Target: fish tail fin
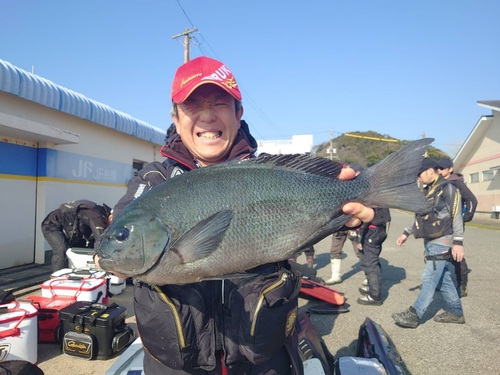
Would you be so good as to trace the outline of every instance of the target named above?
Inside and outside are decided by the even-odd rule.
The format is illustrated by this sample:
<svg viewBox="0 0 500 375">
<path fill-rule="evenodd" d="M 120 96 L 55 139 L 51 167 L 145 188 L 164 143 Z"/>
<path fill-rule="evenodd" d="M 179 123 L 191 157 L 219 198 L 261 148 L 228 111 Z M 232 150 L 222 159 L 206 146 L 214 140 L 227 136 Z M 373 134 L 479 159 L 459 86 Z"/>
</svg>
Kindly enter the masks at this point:
<svg viewBox="0 0 500 375">
<path fill-rule="evenodd" d="M 424 213 L 429 210 L 429 205 L 417 185 L 417 175 L 426 151 L 434 139 L 430 138 L 425 138 L 410 143 L 401 148 L 364 172 L 370 186 L 367 196 L 362 202 L 368 206 L 377 207 L 396 208 L 419 213 Z"/>
</svg>

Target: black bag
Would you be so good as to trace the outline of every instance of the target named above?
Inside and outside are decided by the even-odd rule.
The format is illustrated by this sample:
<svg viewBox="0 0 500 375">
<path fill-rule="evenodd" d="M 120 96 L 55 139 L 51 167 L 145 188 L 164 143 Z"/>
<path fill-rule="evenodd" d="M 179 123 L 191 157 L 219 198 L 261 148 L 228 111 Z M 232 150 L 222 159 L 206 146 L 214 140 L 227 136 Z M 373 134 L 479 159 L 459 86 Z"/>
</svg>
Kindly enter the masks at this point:
<svg viewBox="0 0 500 375">
<path fill-rule="evenodd" d="M 10 360 L 8 361 L 0 362 L 0 375 L 44 375 L 44 372 L 37 366 L 27 361 L 21 360 Z"/>
<path fill-rule="evenodd" d="M 6 291 L 1 288 L 0 289 L 0 305 L 8 304 L 14 301 L 15 300 L 15 296 L 13 295 L 11 291 Z"/>
<path fill-rule="evenodd" d="M 334 365 L 335 361 L 333 356 L 329 351 L 325 343 L 318 335 L 310 320 L 308 312 L 303 312 L 298 315 L 296 324 L 296 328 L 298 332 L 299 348 L 299 353 L 302 360 L 303 361 L 314 358 L 319 359 L 326 374 L 327 375 L 334 375 Z"/>
<path fill-rule="evenodd" d="M 364 322 L 360 327 L 357 343 L 356 354 L 357 357 L 372 358 L 376 358 L 384 367 L 388 375 L 405 375 L 407 374 L 405 365 L 393 341 L 381 326 L 369 318 L 366 318 Z"/>
</svg>

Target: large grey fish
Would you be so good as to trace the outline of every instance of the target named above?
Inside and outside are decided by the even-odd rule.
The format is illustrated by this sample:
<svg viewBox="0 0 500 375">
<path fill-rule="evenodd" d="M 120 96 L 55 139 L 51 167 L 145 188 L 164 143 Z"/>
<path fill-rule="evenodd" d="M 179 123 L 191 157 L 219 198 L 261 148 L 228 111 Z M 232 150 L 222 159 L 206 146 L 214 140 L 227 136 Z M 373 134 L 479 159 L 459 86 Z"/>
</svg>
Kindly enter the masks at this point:
<svg viewBox="0 0 500 375">
<path fill-rule="evenodd" d="M 216 278 L 242 277 L 242 272 L 257 266 L 290 258 L 303 248 L 316 243 L 341 228 L 350 217 L 340 210 L 344 203 L 351 201 L 361 202 L 370 207 L 397 208 L 422 213 L 430 209 L 424 196 L 417 187 L 416 178 L 423 156 L 433 139 L 421 139 L 405 146 L 351 180 L 344 181 L 337 179 L 343 164 L 318 157 L 299 155 L 284 155 L 223 163 L 191 171 L 168 180 L 152 189 L 129 204 L 100 237 L 96 245 L 100 265 L 105 270 L 118 272 L 150 284 L 183 284 Z"/>
</svg>

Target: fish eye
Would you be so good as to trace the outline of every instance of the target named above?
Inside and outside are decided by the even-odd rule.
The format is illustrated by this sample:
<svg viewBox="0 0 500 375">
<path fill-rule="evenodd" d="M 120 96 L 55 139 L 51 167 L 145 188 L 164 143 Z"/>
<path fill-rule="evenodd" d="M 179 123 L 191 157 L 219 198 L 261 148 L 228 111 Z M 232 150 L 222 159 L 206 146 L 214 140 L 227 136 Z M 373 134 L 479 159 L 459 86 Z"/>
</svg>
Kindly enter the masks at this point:
<svg viewBox="0 0 500 375">
<path fill-rule="evenodd" d="M 120 241 L 124 241 L 128 238 L 129 234 L 129 230 L 126 228 L 121 228 L 117 231 L 116 236 L 116 240 L 122 242 Z"/>
</svg>

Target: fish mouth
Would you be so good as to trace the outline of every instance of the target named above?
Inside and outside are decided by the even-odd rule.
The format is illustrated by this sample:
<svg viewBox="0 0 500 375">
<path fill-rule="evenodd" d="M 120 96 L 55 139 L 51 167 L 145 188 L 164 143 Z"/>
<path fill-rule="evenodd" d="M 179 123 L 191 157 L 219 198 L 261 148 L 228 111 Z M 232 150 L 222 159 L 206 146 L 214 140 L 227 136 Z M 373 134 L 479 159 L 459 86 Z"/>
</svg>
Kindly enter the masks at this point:
<svg viewBox="0 0 500 375">
<path fill-rule="evenodd" d="M 197 137 L 203 140 L 215 140 L 221 137 L 222 137 L 222 131 L 203 131 L 205 132 L 200 132 L 196 133 Z"/>
</svg>

